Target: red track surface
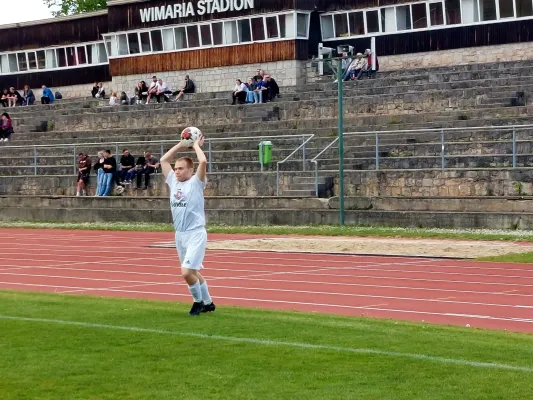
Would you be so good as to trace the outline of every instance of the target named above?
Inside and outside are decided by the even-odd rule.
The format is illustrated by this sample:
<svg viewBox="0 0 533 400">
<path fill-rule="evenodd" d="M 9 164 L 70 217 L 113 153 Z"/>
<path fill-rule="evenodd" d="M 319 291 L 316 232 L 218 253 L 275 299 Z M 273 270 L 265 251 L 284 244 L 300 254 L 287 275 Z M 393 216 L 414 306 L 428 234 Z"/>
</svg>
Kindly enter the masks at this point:
<svg viewBox="0 0 533 400">
<path fill-rule="evenodd" d="M 533 333 L 533 266 L 527 265 L 448 260 L 365 256 L 225 251 L 208 251 L 202 272 L 208 280 L 211 292 L 218 306 L 229 305 L 306 311 L 407 320 L 518 331 Z M 146 247 L 153 244 L 172 241 L 173 233 L 109 232 L 32 230 L 11 230 L 0 230 L 4 245 L 0 251 L 0 289 L 36 291 L 155 299 L 186 302 L 191 301 L 189 292 L 181 278 L 175 249 Z M 241 235 L 210 235 L 209 240 L 245 238 Z"/>
</svg>

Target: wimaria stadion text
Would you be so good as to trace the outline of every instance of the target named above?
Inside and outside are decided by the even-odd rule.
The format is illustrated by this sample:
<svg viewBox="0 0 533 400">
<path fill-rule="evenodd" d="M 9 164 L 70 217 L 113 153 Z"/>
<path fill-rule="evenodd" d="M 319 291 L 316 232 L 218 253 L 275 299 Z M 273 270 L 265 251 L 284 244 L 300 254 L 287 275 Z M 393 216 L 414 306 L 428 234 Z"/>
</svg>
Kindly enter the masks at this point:
<svg viewBox="0 0 533 400">
<path fill-rule="evenodd" d="M 196 4 L 196 9 L 192 2 L 171 4 L 158 7 L 145 8 L 140 10 L 140 16 L 143 23 L 147 22 L 188 17 L 198 15 L 211 14 L 230 11 L 239 11 L 254 8 L 254 0 L 199 0 Z"/>
</svg>

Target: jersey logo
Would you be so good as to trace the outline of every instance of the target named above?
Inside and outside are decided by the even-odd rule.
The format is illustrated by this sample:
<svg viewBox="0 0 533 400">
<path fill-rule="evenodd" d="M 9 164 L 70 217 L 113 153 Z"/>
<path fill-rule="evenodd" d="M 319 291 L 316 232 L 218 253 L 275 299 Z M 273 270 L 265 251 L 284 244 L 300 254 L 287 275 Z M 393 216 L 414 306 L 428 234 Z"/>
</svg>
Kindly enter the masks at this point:
<svg viewBox="0 0 533 400">
<path fill-rule="evenodd" d="M 177 200 L 181 200 L 181 199 L 183 196 L 183 192 L 180 190 L 178 190 L 175 195 L 174 195 Z"/>
</svg>

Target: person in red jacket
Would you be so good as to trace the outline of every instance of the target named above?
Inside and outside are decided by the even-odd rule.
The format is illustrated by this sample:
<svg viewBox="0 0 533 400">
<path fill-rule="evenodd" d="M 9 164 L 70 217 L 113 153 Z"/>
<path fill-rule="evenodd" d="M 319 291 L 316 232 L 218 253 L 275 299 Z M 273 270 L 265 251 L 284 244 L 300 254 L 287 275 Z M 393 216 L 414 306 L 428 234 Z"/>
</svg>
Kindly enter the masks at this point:
<svg viewBox="0 0 533 400">
<path fill-rule="evenodd" d="M 10 117 L 7 113 L 3 113 L 1 116 L 0 125 L 0 141 L 6 141 L 6 143 L 13 132 L 12 121 Z"/>
<path fill-rule="evenodd" d="M 372 57 L 372 53 L 371 49 L 366 49 L 365 53 L 364 54 L 367 58 L 367 67 L 366 72 L 368 77 L 371 78 L 375 76 L 375 75 L 379 70 L 379 63 L 377 54 L 375 58 L 376 62 L 375 70 L 373 70 Z"/>
</svg>

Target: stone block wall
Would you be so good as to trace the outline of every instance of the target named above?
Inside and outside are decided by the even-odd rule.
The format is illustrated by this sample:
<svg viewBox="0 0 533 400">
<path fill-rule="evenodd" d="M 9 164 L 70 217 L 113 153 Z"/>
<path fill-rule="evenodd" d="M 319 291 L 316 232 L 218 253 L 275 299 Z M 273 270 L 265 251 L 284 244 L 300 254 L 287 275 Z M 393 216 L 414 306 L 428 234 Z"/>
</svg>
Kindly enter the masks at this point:
<svg viewBox="0 0 533 400">
<path fill-rule="evenodd" d="M 73 98 L 81 98 L 90 97 L 93 83 L 81 85 L 64 86 L 56 87 L 50 87 L 54 94 L 58 91 L 61 92 L 64 99 Z M 111 94 L 112 86 L 112 82 L 102 82 L 104 86 L 106 92 L 106 96 L 109 96 Z M 40 99 L 42 95 L 42 90 L 38 89 L 34 91 L 36 97 L 36 101 L 40 103 Z"/>
</svg>

